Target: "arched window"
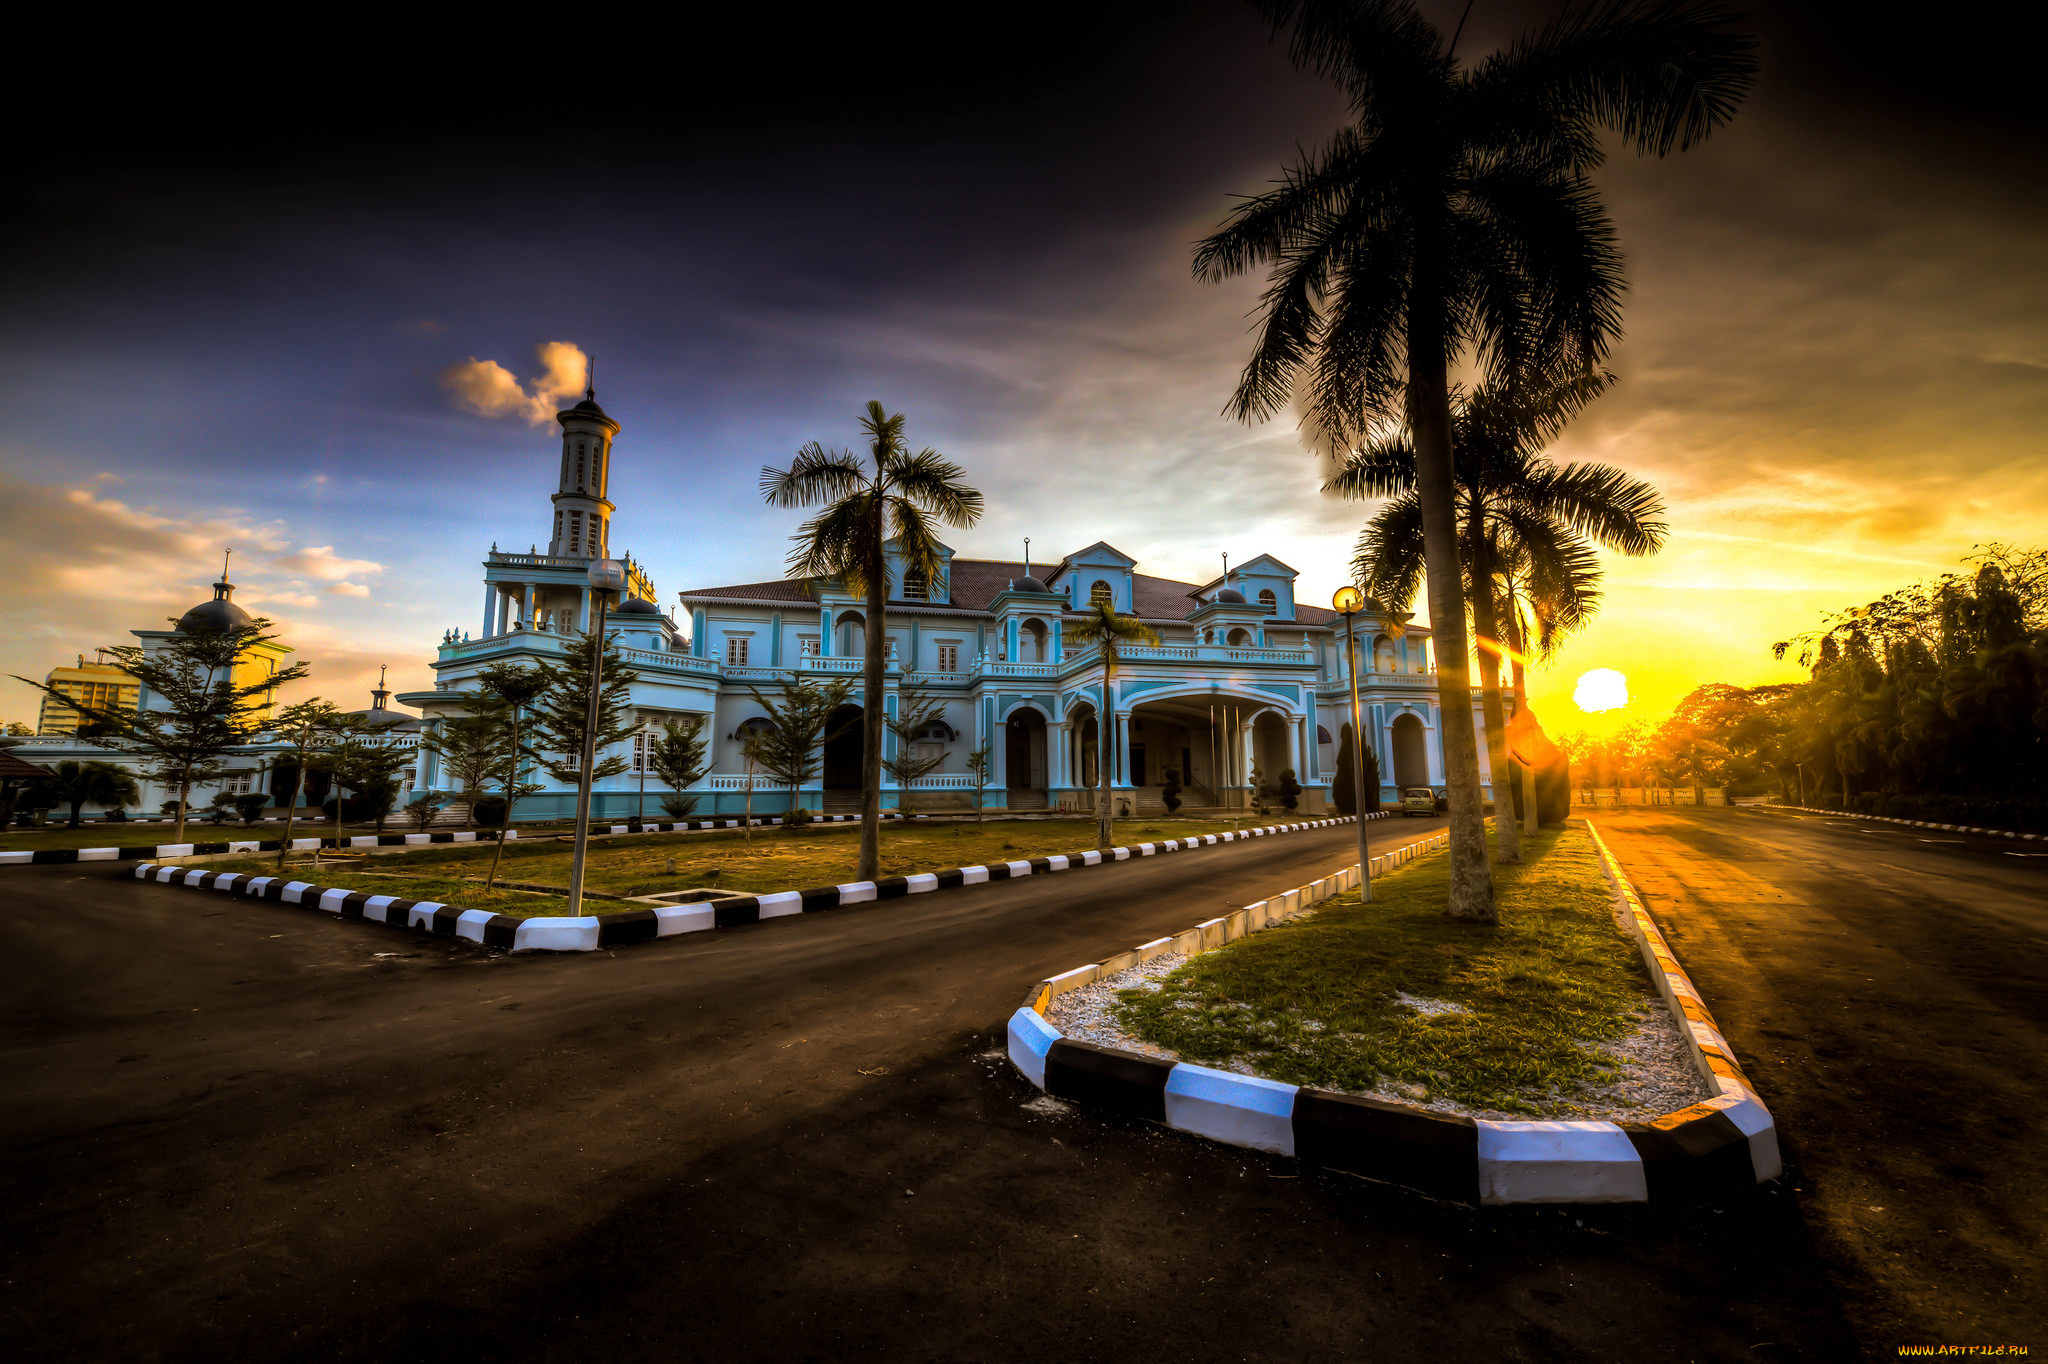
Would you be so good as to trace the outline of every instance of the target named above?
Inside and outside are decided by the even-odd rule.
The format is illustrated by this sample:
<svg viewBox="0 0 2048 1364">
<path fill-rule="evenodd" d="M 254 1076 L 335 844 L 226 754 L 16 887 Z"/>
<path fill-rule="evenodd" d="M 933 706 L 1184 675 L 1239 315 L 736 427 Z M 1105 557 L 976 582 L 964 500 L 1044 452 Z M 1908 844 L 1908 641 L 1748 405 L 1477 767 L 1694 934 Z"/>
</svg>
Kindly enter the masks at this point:
<svg viewBox="0 0 2048 1364">
<path fill-rule="evenodd" d="M 1250 647 L 1253 642 L 1253 637 L 1250 632 L 1241 628 L 1231 630 L 1227 642 L 1229 647 Z"/>
<path fill-rule="evenodd" d="M 1277 597 L 1271 589 L 1261 589 L 1257 595 L 1258 602 L 1267 615 L 1277 615 Z"/>
<path fill-rule="evenodd" d="M 744 745 L 757 736 L 762 736 L 772 733 L 775 727 L 772 721 L 763 716 L 755 716 L 741 723 L 736 729 L 733 737 Z"/>
<path fill-rule="evenodd" d="M 1114 596 L 1110 584 L 1103 580 L 1096 580 L 1092 585 L 1090 591 L 1090 604 L 1114 607 Z"/>
<path fill-rule="evenodd" d="M 1393 643 L 1384 635 L 1375 640 L 1373 648 L 1373 667 L 1375 671 L 1389 673 L 1397 671 L 1397 655 Z"/>
</svg>

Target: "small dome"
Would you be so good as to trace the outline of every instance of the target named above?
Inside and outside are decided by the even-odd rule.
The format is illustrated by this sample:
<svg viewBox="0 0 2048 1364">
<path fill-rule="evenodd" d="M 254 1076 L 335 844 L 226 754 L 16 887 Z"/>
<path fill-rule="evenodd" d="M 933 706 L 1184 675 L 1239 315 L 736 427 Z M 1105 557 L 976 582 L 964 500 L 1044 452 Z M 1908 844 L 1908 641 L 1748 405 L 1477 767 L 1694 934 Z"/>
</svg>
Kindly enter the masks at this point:
<svg viewBox="0 0 2048 1364">
<path fill-rule="evenodd" d="M 569 410 L 573 413 L 591 415 L 608 420 L 607 415 L 592 395 L 581 401 Z"/>
<path fill-rule="evenodd" d="M 660 612 L 655 603 L 638 597 L 630 597 L 613 610 L 613 615 L 636 615 L 659 616 Z"/>
<path fill-rule="evenodd" d="M 1216 604 L 1246 604 L 1246 599 L 1241 592 L 1233 588 L 1226 587 L 1214 594 L 1211 600 Z"/>
<path fill-rule="evenodd" d="M 250 624 L 254 618 L 244 609 L 231 601 L 233 584 L 223 580 L 215 584 L 215 596 L 213 600 L 196 605 L 179 618 L 176 627 L 178 632 L 189 634 L 219 632 Z"/>
<path fill-rule="evenodd" d="M 1010 580 L 1009 585 L 1009 590 L 1014 592 L 1037 593 L 1045 593 L 1049 591 L 1042 582 L 1033 576 L 1023 576 Z"/>
</svg>

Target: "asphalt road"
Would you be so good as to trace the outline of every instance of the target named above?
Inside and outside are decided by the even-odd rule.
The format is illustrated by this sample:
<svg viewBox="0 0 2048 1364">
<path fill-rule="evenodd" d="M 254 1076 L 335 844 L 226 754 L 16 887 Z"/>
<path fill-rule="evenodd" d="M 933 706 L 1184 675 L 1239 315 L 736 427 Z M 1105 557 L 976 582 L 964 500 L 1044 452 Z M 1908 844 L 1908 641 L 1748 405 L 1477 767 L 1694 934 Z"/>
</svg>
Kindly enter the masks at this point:
<svg viewBox="0 0 2048 1364">
<path fill-rule="evenodd" d="M 1898 1344 L 2048 1344 L 2041 1261 L 2048 1238 L 2048 1150 L 2043 1113 L 2048 1091 L 2048 844 L 1773 811 L 1707 808 L 1594 812 L 1594 821 L 1609 838 L 1775 1114 L 1791 1178 L 1820 1258 L 1869 1357 L 1895 1357 Z"/>
<path fill-rule="evenodd" d="M 1344 861 L 1353 833 L 1344 827 L 1082 873 L 924 896 L 589 956 L 511 956 L 294 910 L 120 880 L 97 868 L 16 868 L 1 881 L 0 1244 L 6 1247 L 0 1338 L 23 1359 L 1022 1359 L 1718 1359 L 1853 1358 L 1869 1344 L 1840 1308 L 1869 1298 L 1855 1262 L 1811 1240 L 1795 1185 L 1823 1178 L 1807 1110 L 1773 1086 L 1813 1081 L 1759 1056 L 1752 1021 L 1769 990 L 1742 974 L 1777 925 L 1677 917 L 1680 954 L 1710 950 L 1700 981 L 1787 1128 L 1795 1179 L 1724 1207 L 1477 1210 L 1046 1104 L 1001 1059 L 1001 1026 L 1030 981 L 1325 874 Z M 1668 812 L 1622 816 L 1746 848 L 1756 815 L 1708 810 L 1696 832 Z M 1392 819 L 1372 832 L 1392 844 L 1436 826 Z M 1712 956 L 1722 940 L 1745 942 L 1749 958 Z"/>
</svg>

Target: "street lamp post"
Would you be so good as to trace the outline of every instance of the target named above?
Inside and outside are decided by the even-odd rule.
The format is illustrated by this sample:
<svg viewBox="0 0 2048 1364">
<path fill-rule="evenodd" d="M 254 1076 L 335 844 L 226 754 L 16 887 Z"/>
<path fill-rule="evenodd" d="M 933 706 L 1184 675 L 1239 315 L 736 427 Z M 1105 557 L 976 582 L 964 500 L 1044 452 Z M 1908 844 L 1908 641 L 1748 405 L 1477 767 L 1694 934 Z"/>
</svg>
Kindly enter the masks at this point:
<svg viewBox="0 0 2048 1364">
<path fill-rule="evenodd" d="M 1354 800 L 1362 902 L 1370 902 L 1372 898 L 1364 781 L 1364 744 L 1357 678 L 1357 659 L 1354 629 L 1355 616 L 1364 607 L 1364 595 L 1357 587 L 1348 585 L 1335 592 L 1332 605 L 1345 619 L 1347 645 L 1345 663 L 1350 682 L 1350 713 L 1354 746 Z"/>
<path fill-rule="evenodd" d="M 571 917 L 581 916 L 596 742 L 602 686 L 602 663 L 606 609 L 611 593 L 624 591 L 625 567 L 614 559 L 597 559 L 590 562 L 586 575 L 595 603 L 595 624 L 585 732 L 581 753 L 574 842 L 567 914 Z"/>
</svg>

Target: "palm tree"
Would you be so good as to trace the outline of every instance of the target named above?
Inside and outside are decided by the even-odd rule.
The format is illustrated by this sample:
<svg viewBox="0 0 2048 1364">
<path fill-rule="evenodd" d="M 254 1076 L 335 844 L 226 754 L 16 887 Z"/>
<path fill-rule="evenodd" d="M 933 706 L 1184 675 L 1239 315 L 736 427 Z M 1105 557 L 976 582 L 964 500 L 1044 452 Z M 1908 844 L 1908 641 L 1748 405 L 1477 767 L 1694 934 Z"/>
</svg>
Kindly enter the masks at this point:
<svg viewBox="0 0 2048 1364">
<path fill-rule="evenodd" d="M 1096 714 L 1098 767 L 1098 848 L 1105 852 L 1111 848 L 1112 809 L 1111 802 L 1112 747 L 1115 743 L 1112 683 L 1120 662 L 1119 648 L 1125 645 L 1157 645 L 1160 640 L 1153 630 L 1134 617 L 1120 616 L 1109 602 L 1093 601 L 1081 609 L 1081 619 L 1068 621 L 1064 628 L 1064 646 L 1069 650 L 1096 647 L 1103 666 L 1102 691 Z"/>
<path fill-rule="evenodd" d="M 1731 118 L 1754 73 L 1753 40 L 1724 29 L 1732 16 L 1708 0 L 1594 0 L 1473 64 L 1459 63 L 1450 42 L 1406 0 L 1259 0 L 1276 25 L 1292 25 L 1290 57 L 1343 87 L 1354 119 L 1319 152 L 1297 160 L 1274 190 L 1246 199 L 1194 254 L 1196 277 L 1216 282 L 1271 265 L 1257 345 L 1228 409 L 1241 420 L 1264 419 L 1297 402 L 1306 434 L 1348 449 L 1379 422 L 1406 419 L 1413 428 L 1431 618 L 1439 644 L 1439 704 L 1447 722 L 1469 712 L 1469 676 L 1453 486 L 1449 373 L 1452 363 L 1475 358 L 1493 373 L 1587 373 L 1598 367 L 1619 330 L 1622 281 L 1612 230 L 1590 178 L 1602 159 L 1601 128 L 1656 156 L 1695 145 Z M 1446 723 L 1443 744 L 1452 820 L 1451 918 L 1494 922 L 1474 735 L 1466 725 Z"/>
<path fill-rule="evenodd" d="M 798 575 L 825 580 L 836 578 L 849 593 L 866 595 L 863 705 L 862 828 L 857 880 L 871 880 L 878 874 L 882 741 L 886 657 L 887 545 L 894 538 L 905 578 L 937 583 L 943 563 L 932 520 L 954 527 L 971 527 L 982 515 L 983 495 L 964 483 L 964 470 L 929 447 L 913 454 L 904 439 L 904 416 L 888 414 L 879 402 L 870 400 L 859 424 L 868 441 L 872 473 L 855 452 L 827 450 L 815 441 L 804 445 L 787 471 L 764 465 L 759 483 L 764 499 L 774 506 L 823 508 L 796 532 L 789 564 Z"/>
<path fill-rule="evenodd" d="M 1497 810 L 1512 811 L 1506 721 L 1499 680 L 1499 661 L 1508 646 L 1499 588 L 1502 573 L 1517 559 L 1538 565 L 1546 588 L 1574 582 L 1574 557 L 1591 558 L 1587 540 L 1632 556 L 1652 553 L 1663 544 L 1662 501 L 1652 486 L 1606 464 L 1554 465 L 1540 453 L 1607 384 L 1608 376 L 1597 374 L 1560 380 L 1516 378 L 1453 395 L 1451 429 L 1456 472 L 1455 510 L 1470 613 L 1479 653 L 1482 701 Z M 1402 610 L 1412 601 L 1425 569 L 1415 441 L 1406 429 L 1382 432 L 1353 452 L 1327 486 L 1352 498 L 1393 497 L 1360 537 L 1355 565 L 1368 595 Z M 1520 861 L 1520 831 L 1511 814 L 1496 819 L 1497 858 L 1506 864 Z M 1581 611 L 1591 609 L 1583 592 L 1571 597 Z"/>
<path fill-rule="evenodd" d="M 90 803 L 107 807 L 131 805 L 140 799 L 138 785 L 125 769 L 108 762 L 64 760 L 53 767 L 54 778 L 45 784 L 47 791 L 59 804 L 69 804 L 70 812 L 67 827 L 81 827 L 83 805 Z"/>
</svg>

